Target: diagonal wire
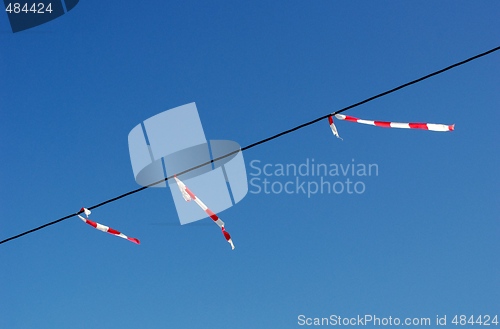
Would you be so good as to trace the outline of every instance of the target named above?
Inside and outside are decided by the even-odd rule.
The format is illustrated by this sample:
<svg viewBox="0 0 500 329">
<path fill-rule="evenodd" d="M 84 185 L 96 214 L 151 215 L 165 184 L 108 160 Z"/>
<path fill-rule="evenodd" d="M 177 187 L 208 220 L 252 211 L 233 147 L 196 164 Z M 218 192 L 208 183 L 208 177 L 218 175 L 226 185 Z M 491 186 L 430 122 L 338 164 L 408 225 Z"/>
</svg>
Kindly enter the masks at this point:
<svg viewBox="0 0 500 329">
<path fill-rule="evenodd" d="M 417 83 L 450 70 L 454 68 L 465 64 L 469 62 L 500 50 L 500 46 L 499 46 L 464 60 L 451 65 L 439 70 L 386 91 L 356 103 L 343 108 L 332 113 L 327 114 L 297 126 L 251 144 L 241 148 L 241 152 L 265 143 L 282 136 L 288 134 L 325 119 L 331 115 L 338 114 L 359 106 Z M 130 195 L 137 193 L 150 187 L 167 181 L 177 175 L 181 175 L 230 156 L 239 152 L 238 150 L 232 152 L 206 162 L 178 173 L 170 176 L 158 181 L 107 200 L 88 208 L 91 210 L 123 198 Z M 13 240 L 55 224 L 56 224 L 81 213 L 81 210 L 79 212 L 65 216 L 53 221 L 0 241 L 0 244 Z"/>
</svg>

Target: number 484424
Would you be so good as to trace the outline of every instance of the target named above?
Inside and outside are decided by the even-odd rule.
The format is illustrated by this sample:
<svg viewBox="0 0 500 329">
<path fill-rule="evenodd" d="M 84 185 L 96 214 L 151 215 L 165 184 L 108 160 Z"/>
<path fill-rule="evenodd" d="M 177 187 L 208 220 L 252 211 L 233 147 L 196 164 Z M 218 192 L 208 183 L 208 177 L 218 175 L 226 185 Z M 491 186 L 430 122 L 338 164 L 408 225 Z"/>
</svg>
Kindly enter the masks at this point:
<svg viewBox="0 0 500 329">
<path fill-rule="evenodd" d="M 488 326 L 493 325 L 497 326 L 499 324 L 498 317 L 497 315 L 496 315 L 492 317 L 489 315 L 477 316 L 455 315 L 452 320 L 452 324 L 464 326 L 467 325 L 471 325 Z"/>
<path fill-rule="evenodd" d="M 25 13 L 32 13 L 37 14 L 52 13 L 52 7 L 50 2 L 46 7 L 44 3 L 35 3 L 31 4 L 31 6 L 27 3 L 21 4 L 23 3 L 8 3 L 6 10 L 9 14 L 14 13 L 14 14 Z"/>
</svg>

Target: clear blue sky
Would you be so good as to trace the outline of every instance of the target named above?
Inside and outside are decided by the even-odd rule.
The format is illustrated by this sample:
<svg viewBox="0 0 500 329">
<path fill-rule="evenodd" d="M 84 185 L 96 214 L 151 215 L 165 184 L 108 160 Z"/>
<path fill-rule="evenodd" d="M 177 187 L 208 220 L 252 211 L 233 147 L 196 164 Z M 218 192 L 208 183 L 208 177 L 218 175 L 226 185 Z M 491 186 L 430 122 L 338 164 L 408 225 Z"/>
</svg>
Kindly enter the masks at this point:
<svg viewBox="0 0 500 329">
<path fill-rule="evenodd" d="M 500 314 L 499 217 L 499 158 L 500 54 L 496 53 L 346 113 L 363 118 L 406 122 L 411 121 L 457 124 L 453 133 L 377 128 L 346 122 L 336 123 L 344 142 L 333 137 L 326 120 L 243 153 L 250 179 L 258 171 L 249 164 L 301 164 L 308 161 L 327 164 L 377 164 L 379 173 L 370 177 L 326 177 L 330 182 L 350 180 L 364 183 L 365 193 L 318 194 L 308 197 L 302 193 L 255 193 L 254 186 L 242 202 L 220 214 L 237 247 L 233 252 L 208 218 L 198 224 L 180 226 L 171 195 L 167 190 L 150 189 L 95 210 L 92 218 L 142 240 L 139 246 L 94 230 L 74 218 L 0 246 L 0 328 L 299 328 L 297 317 L 353 316 L 371 314 L 381 317 L 427 317 L 480 314 Z M 500 45 L 499 1 L 343 1 L 180 1 L 121 2 L 82 0 L 71 12 L 49 23 L 13 35 L 5 14 L 0 14 L 0 133 L 1 147 L 0 196 L 0 240 L 137 188 L 129 159 L 127 134 L 140 121 L 171 108 L 195 101 L 208 139 L 232 139 L 244 146 L 489 49 Z M 269 181 L 284 184 L 297 178 L 270 176 Z M 321 177 L 299 177 L 309 183 Z"/>
</svg>

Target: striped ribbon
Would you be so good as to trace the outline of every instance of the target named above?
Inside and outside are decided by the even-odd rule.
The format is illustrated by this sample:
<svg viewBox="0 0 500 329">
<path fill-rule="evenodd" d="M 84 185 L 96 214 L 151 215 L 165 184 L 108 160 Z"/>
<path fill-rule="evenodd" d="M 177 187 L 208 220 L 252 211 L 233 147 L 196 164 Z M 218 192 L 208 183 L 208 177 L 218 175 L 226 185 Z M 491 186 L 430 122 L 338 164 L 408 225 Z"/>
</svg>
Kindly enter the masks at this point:
<svg viewBox="0 0 500 329">
<path fill-rule="evenodd" d="M 342 140 L 343 140 L 339 135 L 339 134 L 335 125 L 333 121 L 333 117 L 331 116 L 328 117 L 329 124 L 334 135 L 338 138 Z"/>
<path fill-rule="evenodd" d="M 382 121 L 366 120 L 357 118 L 350 116 L 340 114 L 336 114 L 335 117 L 340 120 L 350 121 L 353 122 L 381 127 L 388 128 L 418 129 L 443 132 L 453 131 L 455 125 L 436 124 L 430 123 L 410 123 L 390 122 Z M 332 124 L 333 120 L 332 116 L 330 116 L 328 121 Z"/>
<path fill-rule="evenodd" d="M 136 244 L 140 244 L 139 240 L 135 238 L 129 237 L 118 231 L 114 229 L 91 220 L 83 217 L 78 214 L 78 216 L 82 221 L 95 228 L 103 232 L 107 232 L 108 233 L 128 240 Z M 83 208 L 79 211 L 85 213 L 86 217 L 90 216 L 91 211 L 89 209 Z"/>
<path fill-rule="evenodd" d="M 223 221 L 211 210 L 187 187 L 184 183 L 175 176 L 174 175 L 175 180 L 184 199 L 189 202 L 193 200 L 202 210 L 206 212 L 211 219 L 220 227 L 225 238 L 231 246 L 234 251 L 235 247 L 232 241 L 230 234 L 225 230 L 224 225 L 225 225 Z"/>
</svg>

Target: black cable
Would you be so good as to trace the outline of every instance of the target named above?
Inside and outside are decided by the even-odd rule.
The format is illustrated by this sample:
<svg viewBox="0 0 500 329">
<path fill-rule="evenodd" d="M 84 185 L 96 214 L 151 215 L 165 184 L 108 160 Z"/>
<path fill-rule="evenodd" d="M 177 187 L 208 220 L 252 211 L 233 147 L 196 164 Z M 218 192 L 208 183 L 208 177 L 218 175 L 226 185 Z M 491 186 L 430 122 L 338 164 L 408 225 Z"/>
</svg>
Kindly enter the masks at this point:
<svg viewBox="0 0 500 329">
<path fill-rule="evenodd" d="M 277 134 L 241 148 L 241 152 L 277 138 L 318 122 L 332 115 L 338 114 L 394 92 L 432 77 L 459 66 L 494 52 L 500 50 L 500 46 L 474 56 L 467 59 L 444 68 L 394 88 L 371 97 L 359 102 L 343 108 L 337 111 L 325 115 Z M 137 193 L 150 187 L 161 183 L 173 178 L 175 174 L 166 178 L 134 190 L 123 194 L 90 207 L 88 209 L 94 209 L 128 196 Z M 55 224 L 72 217 L 81 213 L 82 212 L 77 212 L 77 213 L 69 215 L 30 230 L 24 232 L 1 241 L 0 244 L 2 244 L 36 231 Z M 191 171 L 232 155 L 238 152 L 238 150 L 188 169 L 178 173 L 175 175 L 180 175 Z"/>
<path fill-rule="evenodd" d="M 371 97 L 364 100 L 341 109 L 335 112 L 325 115 L 313 120 L 277 134 L 275 135 L 242 148 L 242 151 L 274 139 L 292 132 L 310 125 L 327 118 L 331 115 L 339 114 L 348 110 L 366 103 L 399 90 L 434 76 L 442 73 L 451 69 L 459 66 L 476 59 L 487 55 L 496 51 L 500 50 L 500 46 L 469 58 L 463 61 L 459 62 L 437 71 L 389 90 Z"/>
</svg>

